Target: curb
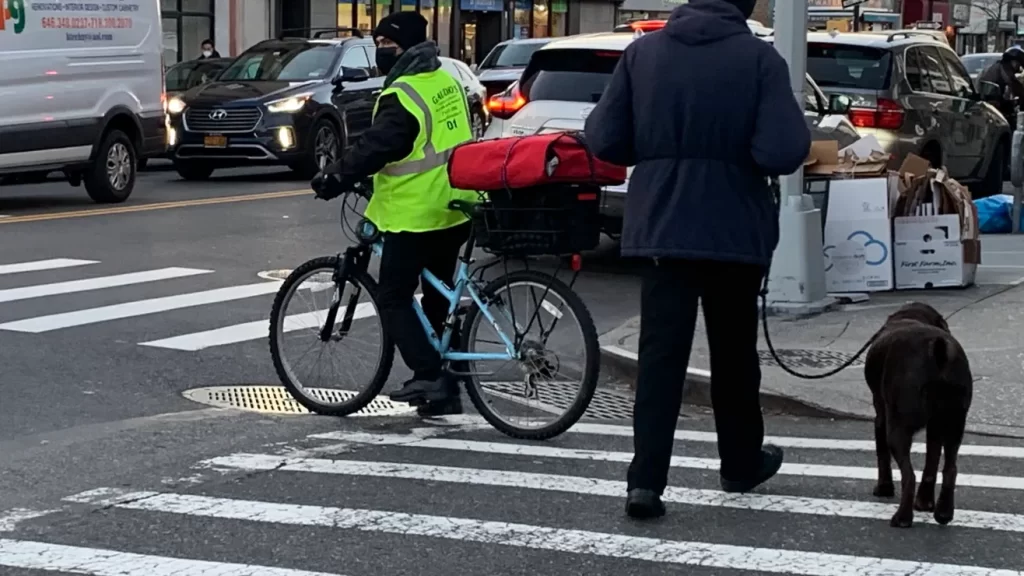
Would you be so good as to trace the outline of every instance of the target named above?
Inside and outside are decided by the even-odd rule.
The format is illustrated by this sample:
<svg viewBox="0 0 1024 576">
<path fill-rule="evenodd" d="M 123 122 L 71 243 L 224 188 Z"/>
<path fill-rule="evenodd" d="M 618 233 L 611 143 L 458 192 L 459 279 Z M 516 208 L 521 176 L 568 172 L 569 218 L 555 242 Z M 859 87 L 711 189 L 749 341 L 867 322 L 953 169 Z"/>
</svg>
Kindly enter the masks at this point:
<svg viewBox="0 0 1024 576">
<path fill-rule="evenodd" d="M 766 411 L 779 412 L 796 416 L 823 418 L 837 418 L 857 420 L 868 420 L 863 415 L 840 411 L 761 389 L 760 394 L 761 407 Z M 629 382 L 629 387 L 634 390 L 637 371 L 637 354 L 615 345 L 601 345 L 601 368 Z M 711 406 L 710 381 L 710 371 L 689 367 L 686 372 L 683 400 L 684 404 Z"/>
</svg>

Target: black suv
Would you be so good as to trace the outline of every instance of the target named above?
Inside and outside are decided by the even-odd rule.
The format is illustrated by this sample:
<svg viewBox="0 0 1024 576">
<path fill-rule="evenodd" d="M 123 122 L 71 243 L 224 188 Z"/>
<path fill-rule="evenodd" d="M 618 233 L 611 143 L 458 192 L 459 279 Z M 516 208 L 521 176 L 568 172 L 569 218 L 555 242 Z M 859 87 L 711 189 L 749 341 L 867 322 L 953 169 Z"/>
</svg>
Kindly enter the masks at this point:
<svg viewBox="0 0 1024 576">
<path fill-rule="evenodd" d="M 334 161 L 344 149 L 371 125 L 374 102 L 382 88 L 384 79 L 375 69 L 375 45 L 357 29 L 333 29 L 317 31 L 313 38 L 282 37 L 258 43 L 241 54 L 211 82 L 191 89 L 167 102 L 170 121 L 170 154 L 180 175 L 187 180 L 207 179 L 215 169 L 251 165 L 286 165 L 304 178 L 311 177 L 323 166 Z M 328 34 L 347 33 L 351 36 L 324 38 Z"/>
</svg>

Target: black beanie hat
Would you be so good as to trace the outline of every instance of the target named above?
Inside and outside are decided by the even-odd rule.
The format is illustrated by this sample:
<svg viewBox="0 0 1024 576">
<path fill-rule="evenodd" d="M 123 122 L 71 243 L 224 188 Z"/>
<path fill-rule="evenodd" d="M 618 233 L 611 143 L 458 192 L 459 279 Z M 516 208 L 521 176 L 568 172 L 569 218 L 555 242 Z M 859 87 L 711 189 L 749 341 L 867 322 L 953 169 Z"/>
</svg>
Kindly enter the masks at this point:
<svg viewBox="0 0 1024 576">
<path fill-rule="evenodd" d="M 752 15 L 756 4 L 756 0 L 724 0 L 724 1 L 737 7 L 743 15 L 745 19 L 749 19 Z"/>
<path fill-rule="evenodd" d="M 428 22 L 420 13 L 409 11 L 403 11 L 391 14 L 380 20 L 373 33 L 374 38 L 383 37 L 393 41 L 404 50 L 408 49 L 427 40 L 426 33 Z"/>
</svg>

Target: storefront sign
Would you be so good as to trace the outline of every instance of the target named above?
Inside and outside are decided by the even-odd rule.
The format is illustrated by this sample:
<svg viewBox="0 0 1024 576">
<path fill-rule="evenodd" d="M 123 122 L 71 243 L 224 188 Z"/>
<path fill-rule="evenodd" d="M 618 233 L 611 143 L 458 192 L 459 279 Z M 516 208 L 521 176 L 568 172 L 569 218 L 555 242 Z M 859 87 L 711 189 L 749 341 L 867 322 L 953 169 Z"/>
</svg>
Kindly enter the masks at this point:
<svg viewBox="0 0 1024 576">
<path fill-rule="evenodd" d="M 957 27 L 965 27 L 970 25 L 971 15 L 971 5 L 969 0 L 953 0 L 951 7 L 951 25 Z"/>
<path fill-rule="evenodd" d="M 460 0 L 460 9 L 467 11 L 478 11 L 501 12 L 503 9 L 503 4 L 502 0 Z"/>
</svg>

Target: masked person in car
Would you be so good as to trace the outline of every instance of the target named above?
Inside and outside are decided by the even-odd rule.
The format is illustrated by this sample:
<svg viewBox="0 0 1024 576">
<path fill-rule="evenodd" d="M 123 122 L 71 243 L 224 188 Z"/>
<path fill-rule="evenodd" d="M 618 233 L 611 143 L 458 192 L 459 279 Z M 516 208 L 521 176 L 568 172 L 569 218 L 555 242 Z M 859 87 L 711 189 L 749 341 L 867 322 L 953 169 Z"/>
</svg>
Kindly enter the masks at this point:
<svg viewBox="0 0 1024 576">
<path fill-rule="evenodd" d="M 443 372 L 439 351 L 432 346 L 411 304 L 424 267 L 441 279 L 451 283 L 461 247 L 469 237 L 470 227 L 465 214 L 448 209 L 450 200 L 476 201 L 477 193 L 452 189 L 447 176 L 447 153 L 457 145 L 472 139 L 470 116 L 462 84 L 441 68 L 437 46 L 426 38 L 427 19 L 415 12 L 397 12 L 382 19 L 374 31 L 377 69 L 387 77 L 375 107 L 372 125 L 339 161 L 325 168 L 311 183 L 319 198 L 331 199 L 350 189 L 353 184 L 373 174 L 374 192 L 364 214 L 384 234 L 383 253 L 380 261 L 378 304 L 382 321 L 414 377 L 391 396 L 393 400 L 417 405 L 421 416 L 462 413 L 457 379 Z M 424 281 L 422 307 L 436 333 L 441 334 L 449 302 Z"/>
<path fill-rule="evenodd" d="M 692 0 L 674 9 L 664 29 L 637 38 L 625 50 L 597 106 L 585 121 L 585 138 L 596 157 L 615 164 L 635 166 L 629 182 L 621 240 L 621 255 L 646 259 L 648 264 L 641 280 L 641 320 L 634 414 L 634 457 L 628 471 L 626 511 L 631 517 L 648 518 L 665 514 L 661 496 L 666 484 L 700 299 L 711 353 L 711 393 L 721 462 L 719 483 L 726 492 L 747 492 L 777 474 L 783 459 L 781 449 L 764 443 L 764 428 L 759 398 L 758 319 L 757 298 L 779 236 L 778 217 L 767 177 L 788 174 L 800 169 L 810 150 L 810 133 L 792 87 L 787 65 L 772 45 L 754 37 L 747 23 L 756 0 Z"/>
<path fill-rule="evenodd" d="M 1024 50 L 1020 46 L 1014 45 L 1005 51 L 999 61 L 993 63 L 980 74 L 978 80 L 980 88 L 985 82 L 997 85 L 999 100 L 993 102 L 1011 125 L 1011 129 L 1016 127 L 1016 104 L 1018 100 L 1024 98 L 1024 85 L 1016 76 L 1024 67 Z"/>
</svg>

